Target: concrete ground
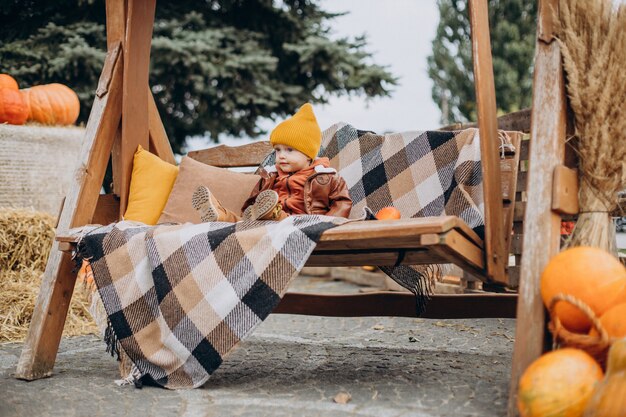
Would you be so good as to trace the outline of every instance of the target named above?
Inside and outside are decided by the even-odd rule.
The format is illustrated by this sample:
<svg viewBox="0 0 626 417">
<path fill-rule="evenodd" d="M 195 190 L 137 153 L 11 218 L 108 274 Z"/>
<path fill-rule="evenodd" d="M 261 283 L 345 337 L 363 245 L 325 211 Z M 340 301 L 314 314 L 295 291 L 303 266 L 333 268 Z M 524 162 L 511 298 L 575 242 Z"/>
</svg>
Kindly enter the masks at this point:
<svg viewBox="0 0 626 417">
<path fill-rule="evenodd" d="M 513 319 L 433 320 L 402 318 L 327 318 L 287 315 L 272 315 L 230 355 L 203 388 L 194 390 L 172 391 L 151 387 L 118 387 L 112 381 L 119 378 L 116 362 L 104 352 L 104 342 L 91 335 L 62 340 L 53 378 L 29 382 L 19 381 L 12 377 L 22 346 L 16 343 L 0 345 L 0 416 L 199 416 L 466 416 L 505 416 L 515 324 Z M 299 277 L 292 289 L 297 291 L 344 292 L 359 291 L 354 285 L 322 278 Z M 340 393 L 348 393 L 352 399 L 343 405 L 332 400 Z"/>
</svg>

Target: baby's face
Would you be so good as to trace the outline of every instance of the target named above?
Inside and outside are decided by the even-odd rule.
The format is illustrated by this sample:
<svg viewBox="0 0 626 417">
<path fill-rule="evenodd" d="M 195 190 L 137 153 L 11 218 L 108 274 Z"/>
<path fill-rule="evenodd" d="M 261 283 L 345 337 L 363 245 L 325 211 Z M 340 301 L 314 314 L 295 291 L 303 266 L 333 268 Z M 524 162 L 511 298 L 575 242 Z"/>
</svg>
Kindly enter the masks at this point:
<svg viewBox="0 0 626 417">
<path fill-rule="evenodd" d="M 293 148 L 280 144 L 274 146 L 276 158 L 276 166 L 280 168 L 283 172 L 290 173 L 298 171 L 308 166 L 310 162 L 309 158 L 301 152 Z"/>
</svg>

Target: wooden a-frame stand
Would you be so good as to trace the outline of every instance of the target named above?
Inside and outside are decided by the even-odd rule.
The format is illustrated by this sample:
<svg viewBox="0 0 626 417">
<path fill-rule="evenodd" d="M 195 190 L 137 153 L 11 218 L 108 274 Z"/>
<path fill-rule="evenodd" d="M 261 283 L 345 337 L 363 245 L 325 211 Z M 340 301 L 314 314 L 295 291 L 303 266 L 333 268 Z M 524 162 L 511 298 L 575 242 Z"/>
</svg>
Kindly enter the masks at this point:
<svg viewBox="0 0 626 417">
<path fill-rule="evenodd" d="M 176 163 L 149 86 L 148 76 L 150 49 L 155 9 L 155 0 L 106 1 L 107 33 L 107 53 L 88 122 L 76 173 L 73 177 L 59 217 L 57 233 L 66 232 L 71 228 L 91 223 L 98 210 L 104 213 L 103 217 L 109 217 L 107 200 L 99 196 L 108 162 L 111 158 L 113 170 L 113 191 L 120 199 L 118 218 L 123 214 L 127 205 L 130 180 L 134 153 L 139 145 L 169 162 Z M 40 292 L 35 308 L 24 348 L 17 367 L 16 377 L 31 380 L 51 375 L 75 282 L 74 266 L 69 254 L 59 251 L 58 244 L 55 240 L 45 269 Z"/>
<path fill-rule="evenodd" d="M 149 57 L 156 0 L 106 0 L 107 33 L 107 54 L 88 122 L 78 167 L 60 215 L 56 234 L 64 234 L 71 228 L 91 223 L 96 219 L 120 218 L 127 205 L 133 155 L 139 145 L 169 162 L 174 163 L 174 157 L 157 110 L 148 82 Z M 528 180 L 522 262 L 517 313 L 517 324 L 509 399 L 509 415 L 516 415 L 517 382 L 524 369 L 543 352 L 545 333 L 544 311 L 539 291 L 539 276 L 548 259 L 560 250 L 560 215 L 553 205 L 554 178 L 552 173 L 564 163 L 567 108 L 560 49 L 555 37 L 554 10 L 558 10 L 558 0 L 541 0 L 539 4 L 531 129 L 530 166 Z M 59 250 L 59 243 L 55 241 L 48 261 L 31 323 L 15 376 L 21 379 L 32 380 L 51 376 L 76 278 L 72 271 L 74 265 L 68 253 Z M 482 138 L 485 131 L 489 137 L 495 133 L 495 102 L 486 99 L 478 107 Z M 99 195 L 109 158 L 112 162 L 114 192 L 119 198 L 119 206 L 107 204 L 107 199 Z M 486 0 L 470 1 L 470 13 L 480 14 L 478 19 L 472 14 L 472 22 L 479 21 L 477 31 L 488 30 L 486 19 Z M 491 57 L 486 59 L 481 49 L 474 44 L 475 72 L 483 74 L 479 67 L 491 64 Z M 487 264 L 494 268 L 503 261 L 489 256 L 503 249 L 487 247 Z M 476 76 L 477 90 L 493 88 L 488 81 Z M 491 182 L 491 190 L 499 190 L 499 183 Z M 482 97 L 491 97 L 493 93 L 486 92 Z M 111 207 L 118 211 L 111 215 Z"/>
</svg>

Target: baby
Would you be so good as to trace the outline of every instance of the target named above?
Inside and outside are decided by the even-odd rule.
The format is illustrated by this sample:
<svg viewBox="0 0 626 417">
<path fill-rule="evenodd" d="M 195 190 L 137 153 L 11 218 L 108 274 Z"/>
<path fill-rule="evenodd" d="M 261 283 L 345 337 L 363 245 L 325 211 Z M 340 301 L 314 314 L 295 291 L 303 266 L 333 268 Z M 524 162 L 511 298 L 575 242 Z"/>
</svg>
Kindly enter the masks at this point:
<svg viewBox="0 0 626 417">
<path fill-rule="evenodd" d="M 223 207 L 207 187 L 201 186 L 196 189 L 192 198 L 193 207 L 198 211 L 203 222 L 217 221 L 234 222 L 241 220 L 281 220 L 289 215 L 302 214 L 316 214 L 340 217 L 348 217 L 352 204 L 345 181 L 337 174 L 336 170 L 330 167 L 328 158 L 317 158 L 321 143 L 321 132 L 311 105 L 307 103 L 302 106 L 295 115 L 279 124 L 270 134 L 270 142 L 273 146 L 276 158 L 275 165 L 261 171 L 261 178 L 242 208 L 242 217 Z"/>
</svg>

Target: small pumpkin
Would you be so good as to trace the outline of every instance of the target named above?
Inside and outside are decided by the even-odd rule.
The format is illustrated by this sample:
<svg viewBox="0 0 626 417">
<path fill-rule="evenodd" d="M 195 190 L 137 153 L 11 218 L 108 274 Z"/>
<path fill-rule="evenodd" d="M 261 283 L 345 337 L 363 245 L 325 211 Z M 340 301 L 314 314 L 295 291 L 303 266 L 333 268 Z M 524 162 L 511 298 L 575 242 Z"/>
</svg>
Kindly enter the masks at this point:
<svg viewBox="0 0 626 417">
<path fill-rule="evenodd" d="M 570 348 L 564 348 L 544 354 L 532 363 L 525 371 L 520 378 L 518 396 L 518 408 L 521 417 L 580 417 L 593 393 L 595 387 L 603 377 L 603 373 L 599 364 L 588 354 L 582 350 Z"/>
<path fill-rule="evenodd" d="M 0 89 L 7 88 L 13 90 L 19 90 L 18 84 L 16 80 L 11 76 L 7 74 L 0 74 Z"/>
<path fill-rule="evenodd" d="M 626 337 L 626 303 L 622 303 L 612 307 L 603 314 L 600 318 L 600 322 L 602 326 L 606 331 L 610 339 L 611 338 L 622 338 Z M 592 336 L 598 337 L 598 333 L 596 329 L 592 327 L 589 333 Z"/>
<path fill-rule="evenodd" d="M 65 85 L 56 83 L 52 83 L 33 87 L 21 90 L 24 98 L 29 108 L 29 120 L 48 125 L 66 125 L 75 123 L 78 117 L 80 109 L 80 104 L 79 99 L 75 92 Z"/>
<path fill-rule="evenodd" d="M 614 417 L 626 415 L 626 338 L 615 341 L 612 345 L 609 351 L 606 377 L 596 389 L 586 407 L 584 417 Z"/>
<path fill-rule="evenodd" d="M 590 247 L 572 247 L 558 254 L 549 261 L 541 276 L 541 294 L 544 304 L 548 307 L 553 297 L 560 293 L 572 295 L 585 303 L 599 316 L 615 305 L 626 302 L 626 269 L 615 256 L 601 249 Z M 573 332 L 587 333 L 591 327 L 591 323 L 584 313 L 568 303 L 560 302 L 556 304 L 555 313 L 562 323 L 564 327 Z"/>
<path fill-rule="evenodd" d="M 0 123 L 7 123 L 16 125 L 20 125 L 24 124 L 28 117 L 28 109 L 19 91 L 7 88 L 0 89 Z"/>
<path fill-rule="evenodd" d="M 376 217 L 379 220 L 385 220 L 390 219 L 394 220 L 399 219 L 401 218 L 401 214 L 399 210 L 398 209 L 394 207 L 389 206 L 383 208 L 377 212 Z"/>
</svg>

